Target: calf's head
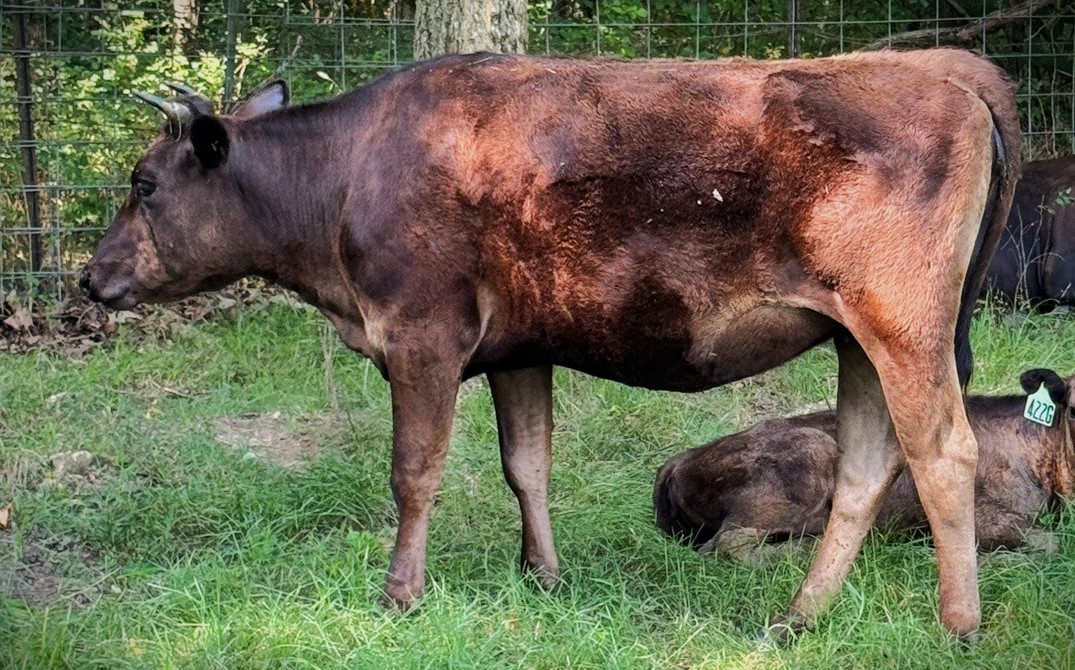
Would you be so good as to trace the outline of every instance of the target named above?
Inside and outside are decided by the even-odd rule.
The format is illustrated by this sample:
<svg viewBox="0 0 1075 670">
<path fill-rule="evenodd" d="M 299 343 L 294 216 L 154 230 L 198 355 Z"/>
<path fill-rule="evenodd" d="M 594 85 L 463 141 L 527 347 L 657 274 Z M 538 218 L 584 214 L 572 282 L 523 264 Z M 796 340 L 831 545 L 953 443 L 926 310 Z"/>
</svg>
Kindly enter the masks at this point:
<svg viewBox="0 0 1075 670">
<path fill-rule="evenodd" d="M 1075 400 L 1075 376 L 1066 380 L 1060 377 L 1056 372 L 1046 369 L 1031 369 L 1023 373 L 1020 378 L 1021 387 L 1028 395 L 1037 392 L 1043 384 L 1048 392 L 1051 400 L 1056 406 L 1053 423 L 1054 426 L 1068 426 L 1075 421 L 1075 408 L 1073 404 Z"/>
<path fill-rule="evenodd" d="M 1035 393 L 1044 385 L 1055 407 L 1051 428 L 1045 429 L 1036 443 L 1039 453 L 1030 464 L 1041 484 L 1061 499 L 1075 499 L 1075 404 L 1075 376 L 1065 380 L 1051 370 L 1035 369 L 1024 372 L 1020 379 L 1023 390 L 1028 394 Z"/>
<path fill-rule="evenodd" d="M 226 115 L 216 116 L 206 100 L 185 86 L 169 84 L 181 96 L 171 101 L 139 92 L 138 97 L 160 110 L 168 118 L 166 127 L 137 162 L 131 174 L 131 188 L 78 281 L 87 297 L 113 308 L 128 309 L 141 302 L 161 302 L 220 287 L 250 271 L 241 257 L 244 226 L 249 226 L 231 157 L 240 150 L 235 131 L 244 119 L 287 105 L 288 93 L 283 81 L 271 81 L 258 89 Z"/>
<path fill-rule="evenodd" d="M 698 455 L 704 447 L 679 454 L 664 464 L 658 472 L 654 487 L 653 500 L 656 521 L 659 528 L 666 534 L 685 544 L 697 549 L 715 535 L 718 530 L 719 520 L 716 526 L 690 512 L 691 506 L 682 499 L 682 475 L 678 472 L 679 468 L 702 470 L 706 464 L 703 459 L 699 462 Z"/>
</svg>

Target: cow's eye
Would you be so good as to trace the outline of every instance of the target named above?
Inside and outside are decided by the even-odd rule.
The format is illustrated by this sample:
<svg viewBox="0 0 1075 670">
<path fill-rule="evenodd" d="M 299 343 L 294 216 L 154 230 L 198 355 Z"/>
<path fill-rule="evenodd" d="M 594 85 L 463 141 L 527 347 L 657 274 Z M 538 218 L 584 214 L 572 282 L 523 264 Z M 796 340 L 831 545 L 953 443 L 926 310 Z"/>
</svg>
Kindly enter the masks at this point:
<svg viewBox="0 0 1075 670">
<path fill-rule="evenodd" d="M 152 195 L 156 189 L 156 184 L 143 180 L 135 180 L 132 185 L 132 187 L 136 195 L 140 198 L 146 198 Z"/>
</svg>

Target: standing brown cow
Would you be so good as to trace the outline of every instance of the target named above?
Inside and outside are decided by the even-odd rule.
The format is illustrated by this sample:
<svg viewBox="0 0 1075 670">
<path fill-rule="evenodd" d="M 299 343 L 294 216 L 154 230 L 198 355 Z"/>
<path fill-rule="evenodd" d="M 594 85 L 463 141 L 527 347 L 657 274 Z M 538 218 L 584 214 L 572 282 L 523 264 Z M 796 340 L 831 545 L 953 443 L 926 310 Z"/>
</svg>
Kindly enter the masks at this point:
<svg viewBox="0 0 1075 670">
<path fill-rule="evenodd" d="M 767 421 L 671 458 L 660 470 L 653 490 L 657 525 L 668 534 L 695 545 L 701 552 L 713 549 L 736 558 L 752 558 L 759 541 L 781 540 L 800 535 L 820 535 L 825 527 L 835 487 L 838 455 L 836 413 L 831 411 Z M 1039 511 L 1075 496 L 1075 378 L 1064 380 L 1051 370 L 1037 369 L 1025 372 L 1020 380 L 1025 393 L 1033 394 L 1044 384 L 1056 408 L 1048 427 L 1023 418 L 1027 396 L 967 397 L 967 414 L 979 445 L 975 508 L 976 535 L 979 546 L 985 549 L 1026 545 L 1044 549 L 1055 547 L 1055 538 L 1032 524 Z M 910 473 L 904 468 L 884 499 L 874 526 L 913 530 L 926 526 L 927 520 Z"/>
<path fill-rule="evenodd" d="M 459 381 L 486 373 L 493 393 L 505 473 L 523 514 L 523 564 L 551 581 L 559 574 L 547 509 L 553 364 L 648 388 L 695 392 L 759 373 L 835 336 L 840 362 L 841 467 L 832 516 L 820 552 L 785 618 L 791 624 L 809 623 L 840 587 L 885 492 L 906 457 L 937 537 L 942 622 L 958 634 L 979 626 L 972 507 L 976 446 L 962 407 L 961 384 L 969 375 L 968 331 L 972 306 L 1007 213 L 1018 171 L 1020 141 L 1011 88 L 997 68 L 966 51 L 936 50 L 913 53 L 882 52 L 803 61 L 583 61 L 480 54 L 419 63 L 331 101 L 271 111 L 262 94 L 229 115 L 207 114 L 205 100 L 158 101 L 173 133 L 159 135 L 133 169 L 132 189 L 80 279 L 89 296 L 119 309 L 211 289 L 251 273 L 279 282 L 323 310 L 348 346 L 370 358 L 390 383 L 393 413 L 392 487 L 401 516 L 386 589 L 388 602 L 405 605 L 423 592 L 427 529 L 449 441 Z"/>
</svg>

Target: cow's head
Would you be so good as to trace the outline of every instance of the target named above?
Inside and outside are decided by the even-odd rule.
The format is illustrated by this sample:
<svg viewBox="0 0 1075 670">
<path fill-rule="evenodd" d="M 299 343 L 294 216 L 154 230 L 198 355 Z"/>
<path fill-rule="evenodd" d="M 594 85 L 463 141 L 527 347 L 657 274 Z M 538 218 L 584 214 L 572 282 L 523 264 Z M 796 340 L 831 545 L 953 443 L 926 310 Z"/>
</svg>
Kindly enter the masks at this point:
<svg viewBox="0 0 1075 670">
<path fill-rule="evenodd" d="M 138 97 L 165 113 L 167 124 L 135 166 L 131 176 L 131 188 L 91 259 L 80 275 L 79 284 L 89 298 L 113 308 L 128 309 L 141 302 L 161 302 L 220 287 L 251 271 L 240 259 L 242 225 L 247 223 L 229 156 L 235 152 L 234 131 L 243 120 L 287 105 L 288 91 L 284 82 L 275 79 L 260 87 L 225 115 L 215 115 L 209 102 L 189 88 L 176 84 L 169 84 L 180 96 L 170 101 L 139 92 Z"/>
</svg>

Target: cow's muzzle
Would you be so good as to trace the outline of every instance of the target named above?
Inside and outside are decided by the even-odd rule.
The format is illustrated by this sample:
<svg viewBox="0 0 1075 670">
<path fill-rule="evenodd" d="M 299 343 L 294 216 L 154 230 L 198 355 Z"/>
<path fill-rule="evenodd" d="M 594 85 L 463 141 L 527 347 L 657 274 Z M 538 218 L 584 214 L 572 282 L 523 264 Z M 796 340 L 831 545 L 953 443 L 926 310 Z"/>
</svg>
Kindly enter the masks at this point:
<svg viewBox="0 0 1075 670">
<path fill-rule="evenodd" d="M 137 298 L 133 295 L 129 281 L 125 280 L 111 281 L 102 281 L 89 264 L 80 273 L 78 283 L 80 288 L 85 296 L 92 301 L 100 303 L 111 309 L 121 310 L 133 308 L 138 302 Z"/>
</svg>

